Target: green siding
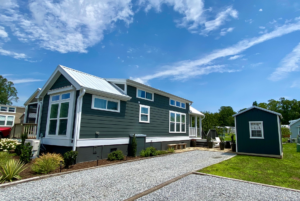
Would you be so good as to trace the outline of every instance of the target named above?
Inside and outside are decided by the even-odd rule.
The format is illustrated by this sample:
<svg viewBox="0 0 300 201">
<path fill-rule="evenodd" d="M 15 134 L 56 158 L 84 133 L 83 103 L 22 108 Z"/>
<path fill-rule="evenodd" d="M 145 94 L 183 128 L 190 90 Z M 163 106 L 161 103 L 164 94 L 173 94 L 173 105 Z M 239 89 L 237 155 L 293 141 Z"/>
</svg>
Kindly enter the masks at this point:
<svg viewBox="0 0 300 201">
<path fill-rule="evenodd" d="M 58 79 L 56 81 L 52 86 L 50 89 L 51 90 L 64 87 L 72 85 L 63 75 L 60 75 Z"/>
<path fill-rule="evenodd" d="M 257 109 L 253 109 L 246 112 L 236 116 L 236 124 L 237 140 L 238 152 L 241 152 L 258 154 L 281 155 L 280 150 L 280 143 L 278 133 L 278 128 L 277 115 Z M 250 139 L 249 121 L 263 121 L 263 125 L 264 139 Z"/>
<path fill-rule="evenodd" d="M 149 137 L 185 136 L 188 136 L 188 131 L 189 119 L 188 117 L 189 105 L 187 104 L 185 109 L 174 107 L 169 105 L 169 98 L 154 93 L 154 101 L 149 101 L 137 98 L 136 97 L 136 88 L 128 85 L 127 94 L 133 98 L 129 102 L 121 101 L 120 113 L 97 110 L 91 109 L 92 99 L 92 94 L 85 94 L 83 98 L 82 115 L 81 123 L 80 138 L 93 138 L 97 137 L 102 138 L 108 138 L 129 137 L 129 134 L 145 134 Z M 169 133 L 169 110 L 186 113 L 186 133 Z M 141 104 L 150 106 L 150 123 L 139 123 L 139 102 Z M 100 132 L 99 136 L 94 135 L 96 131 Z"/>
<path fill-rule="evenodd" d="M 298 134 L 298 129 L 300 126 L 300 121 L 298 122 L 297 122 L 290 127 L 291 134 L 290 138 L 293 139 L 293 138 L 297 138 Z"/>
</svg>

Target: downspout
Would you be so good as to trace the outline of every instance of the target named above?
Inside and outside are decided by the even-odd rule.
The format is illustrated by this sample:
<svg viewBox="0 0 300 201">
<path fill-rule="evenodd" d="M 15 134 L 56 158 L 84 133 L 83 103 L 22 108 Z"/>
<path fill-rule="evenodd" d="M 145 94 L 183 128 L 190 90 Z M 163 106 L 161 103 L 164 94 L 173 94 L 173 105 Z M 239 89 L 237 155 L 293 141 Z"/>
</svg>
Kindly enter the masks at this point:
<svg viewBox="0 0 300 201">
<path fill-rule="evenodd" d="M 77 141 L 78 137 L 79 139 L 80 128 L 81 120 L 82 104 L 83 101 L 82 100 L 84 95 L 86 91 L 86 89 L 83 89 L 80 93 L 80 94 L 77 100 L 76 113 L 75 130 L 74 134 L 73 151 L 76 151 Z"/>
<path fill-rule="evenodd" d="M 40 102 L 38 99 L 39 108 L 38 106 L 39 110 L 38 113 L 39 115 L 37 125 L 37 140 L 40 136 L 40 128 L 41 120 L 42 112 L 43 102 L 43 98 Z"/>
</svg>

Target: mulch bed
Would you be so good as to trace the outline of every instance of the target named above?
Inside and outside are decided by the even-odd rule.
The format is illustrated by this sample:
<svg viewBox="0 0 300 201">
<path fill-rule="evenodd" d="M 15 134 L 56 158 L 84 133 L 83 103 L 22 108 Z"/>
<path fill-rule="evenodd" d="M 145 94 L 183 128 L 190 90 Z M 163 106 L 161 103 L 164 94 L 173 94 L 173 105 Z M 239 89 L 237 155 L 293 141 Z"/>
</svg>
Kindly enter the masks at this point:
<svg viewBox="0 0 300 201">
<path fill-rule="evenodd" d="M 69 167 L 71 168 L 68 168 L 70 169 L 62 168 L 61 172 L 68 172 L 70 171 L 83 169 L 97 166 L 97 161 L 88 161 L 90 162 L 85 162 L 76 164 Z M 24 170 L 20 175 L 22 179 L 26 179 L 28 178 L 40 176 L 46 174 L 38 174 L 32 171 L 31 169 L 31 165 L 32 165 L 34 160 L 31 161 L 31 162 L 27 164 L 27 169 Z M 132 157 L 128 156 L 124 158 L 124 160 L 109 161 L 106 159 L 104 159 L 98 160 L 98 166 L 101 166 L 109 164 L 117 163 L 128 160 L 137 160 L 141 158 L 140 156 L 134 157 Z M 59 173 L 60 171 L 59 167 L 58 169 L 47 174 L 50 174 Z M 12 158 L 16 159 L 19 159 L 19 156 L 15 156 Z"/>
</svg>

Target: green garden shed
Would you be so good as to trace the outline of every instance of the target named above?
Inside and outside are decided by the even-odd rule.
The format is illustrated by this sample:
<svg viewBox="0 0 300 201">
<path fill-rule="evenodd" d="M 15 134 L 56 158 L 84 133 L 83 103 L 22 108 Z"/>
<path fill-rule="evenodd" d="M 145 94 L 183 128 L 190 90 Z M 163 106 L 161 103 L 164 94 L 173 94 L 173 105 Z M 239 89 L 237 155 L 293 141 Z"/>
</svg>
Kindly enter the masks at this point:
<svg viewBox="0 0 300 201">
<path fill-rule="evenodd" d="M 283 116 L 279 113 L 255 106 L 253 106 L 234 115 L 235 119 L 236 135 L 236 150 L 237 154 L 273 157 L 280 158 L 284 157 L 283 156 L 281 137 L 281 126 L 280 119 Z"/>
</svg>

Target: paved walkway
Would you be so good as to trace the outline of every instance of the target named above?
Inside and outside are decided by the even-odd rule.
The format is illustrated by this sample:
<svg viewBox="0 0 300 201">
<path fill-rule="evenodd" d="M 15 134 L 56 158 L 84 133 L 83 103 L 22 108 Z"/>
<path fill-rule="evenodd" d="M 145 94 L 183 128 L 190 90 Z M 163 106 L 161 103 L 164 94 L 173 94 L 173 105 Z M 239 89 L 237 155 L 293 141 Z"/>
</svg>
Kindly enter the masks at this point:
<svg viewBox="0 0 300 201">
<path fill-rule="evenodd" d="M 60 200 L 123 200 L 154 187 L 162 183 L 189 172 L 204 168 L 213 164 L 220 162 L 233 156 L 232 154 L 219 152 L 200 151 L 193 151 L 159 157 L 138 161 L 126 163 L 77 172 L 35 181 L 24 183 L 9 187 L 0 189 L 0 200 Z"/>
<path fill-rule="evenodd" d="M 264 186 L 257 184 L 252 184 L 243 182 L 220 178 L 208 176 L 198 175 L 192 174 L 149 194 L 138 199 L 140 201 L 159 201 L 176 200 L 180 201 L 184 200 L 191 201 L 195 200 L 196 201 L 242 201 L 254 200 L 273 201 L 300 200 L 300 192 L 290 190 L 286 190 L 277 188 Z"/>
</svg>

